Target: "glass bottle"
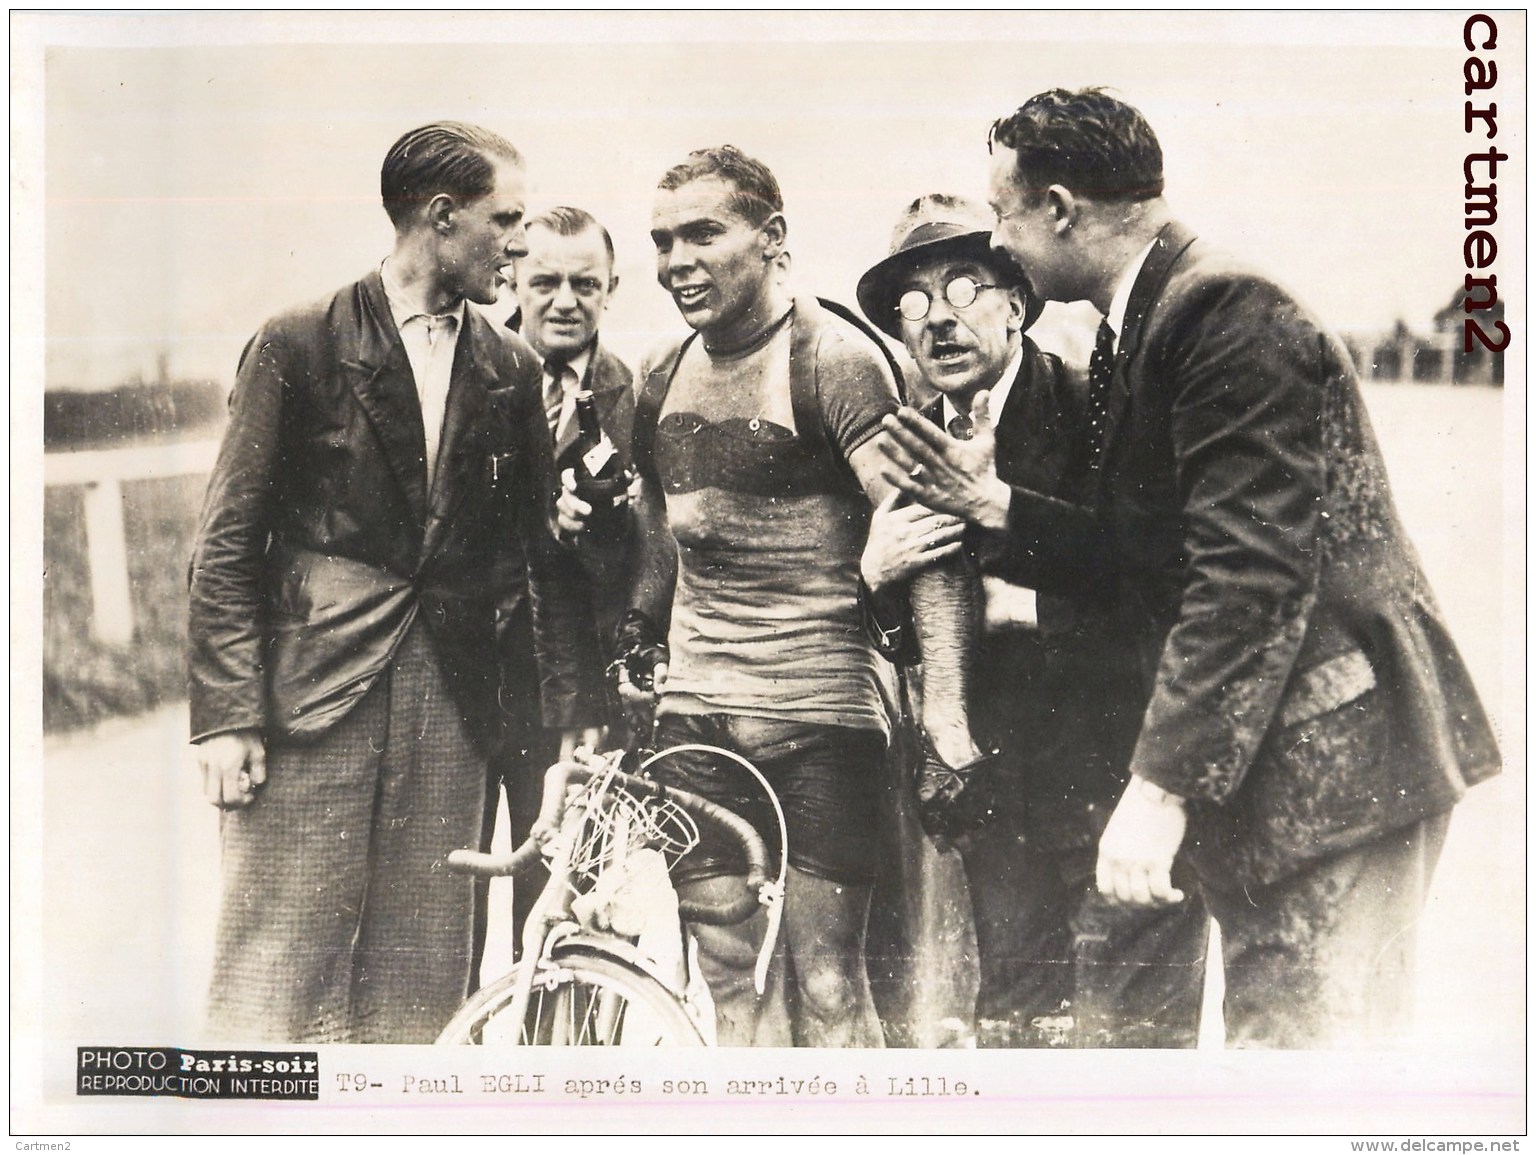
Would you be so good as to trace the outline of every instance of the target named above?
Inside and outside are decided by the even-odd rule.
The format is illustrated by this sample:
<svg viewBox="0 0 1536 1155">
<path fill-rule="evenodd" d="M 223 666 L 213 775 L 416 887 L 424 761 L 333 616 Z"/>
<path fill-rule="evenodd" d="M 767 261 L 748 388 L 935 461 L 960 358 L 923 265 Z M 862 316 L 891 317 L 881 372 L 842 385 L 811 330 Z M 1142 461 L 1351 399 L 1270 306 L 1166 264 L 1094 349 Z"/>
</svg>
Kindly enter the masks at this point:
<svg viewBox="0 0 1536 1155">
<path fill-rule="evenodd" d="M 575 414 L 578 431 L 577 438 L 560 457 L 556 467 L 561 471 L 573 469 L 577 496 L 593 508 L 586 525 L 587 532 L 597 536 L 616 536 L 626 525 L 626 496 L 630 476 L 616 447 L 601 426 L 591 390 L 583 389 L 575 394 Z"/>
</svg>

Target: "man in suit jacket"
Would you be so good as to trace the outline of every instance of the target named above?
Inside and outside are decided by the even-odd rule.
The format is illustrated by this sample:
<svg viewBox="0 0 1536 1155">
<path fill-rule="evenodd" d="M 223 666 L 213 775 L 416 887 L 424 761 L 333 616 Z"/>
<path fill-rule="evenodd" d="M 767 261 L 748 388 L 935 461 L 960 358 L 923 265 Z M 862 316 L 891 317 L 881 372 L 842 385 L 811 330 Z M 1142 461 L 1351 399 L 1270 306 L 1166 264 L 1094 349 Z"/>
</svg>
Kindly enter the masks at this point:
<svg viewBox="0 0 1536 1155">
<path fill-rule="evenodd" d="M 544 770 L 581 744 L 594 748 L 624 741 L 622 709 L 605 690 L 604 665 L 615 648 L 618 623 L 626 607 L 637 557 L 633 524 L 626 518 L 617 534 L 599 540 L 583 539 L 580 550 L 561 549 L 554 560 L 565 601 L 572 609 L 570 630 L 558 640 L 563 661 L 535 661 L 532 617 L 526 597 L 516 595 L 500 615 L 506 659 L 504 706 L 507 712 L 508 739 L 492 766 L 493 782 L 485 833 L 490 839 L 498 792 L 504 789 L 514 845 L 525 836 L 539 813 Z M 623 469 L 629 469 L 634 409 L 632 370 L 600 342 L 599 328 L 610 296 L 619 286 L 609 231 L 586 210 L 560 205 L 527 220 L 527 251 L 514 263 L 514 290 L 518 306 L 507 326 L 524 337 L 542 360 L 543 405 L 556 463 L 563 460 L 579 436 L 574 399 L 581 390 L 591 391 L 600 425 L 613 444 Z M 520 877 L 513 889 L 513 926 L 521 929 L 539 891 L 538 874 Z"/>
<path fill-rule="evenodd" d="M 956 841 L 965 867 L 979 954 L 976 1031 L 981 1046 L 1194 1046 L 1197 1041 L 1208 922 L 1197 898 L 1153 910 L 1118 907 L 1099 896 L 1094 884 L 1094 845 L 1122 787 L 1134 734 L 1135 686 L 1127 684 L 1124 642 L 1097 629 L 1094 603 L 1063 594 L 1040 594 L 984 572 L 985 630 L 977 645 L 971 703 L 979 738 L 999 751 L 993 781 L 966 785 L 991 792 L 992 819 Z M 902 340 L 924 382 L 939 394 L 922 415 L 956 437 L 971 437 L 971 404 L 979 390 L 990 390 L 999 475 L 1011 483 L 1070 500 L 1081 495 L 1088 474 L 1080 448 L 1085 399 L 1082 379 L 1035 345 L 1026 332 L 1043 308 L 1014 261 L 990 248 L 992 214 L 983 204 L 935 193 L 912 202 L 897 223 L 890 255 L 860 278 L 860 306 L 877 326 Z M 876 511 L 861 569 L 877 599 L 961 547 L 962 521 L 917 505 L 886 502 Z M 897 658 L 902 650 L 887 631 L 883 640 Z"/>
<path fill-rule="evenodd" d="M 515 291 L 520 309 L 511 322 L 543 360 L 544 405 L 558 469 L 579 436 L 574 400 L 579 390 L 591 391 L 600 425 L 613 444 L 621 465 L 628 471 L 634 415 L 633 374 L 627 365 L 601 343 L 599 327 L 608 302 L 618 285 L 612 241 L 607 229 L 583 209 L 559 206 L 528 220 L 528 253 L 515 262 Z M 585 608 L 581 623 L 586 644 L 578 648 L 588 660 L 578 684 L 549 687 L 549 704 L 563 710 L 545 718 L 549 727 L 566 732 L 584 727 L 582 737 L 595 744 L 598 738 L 594 728 L 622 721 L 601 695 L 606 659 L 613 651 L 618 623 L 626 607 L 635 564 L 634 527 L 626 521 L 618 535 L 602 540 L 583 539 L 581 549 L 567 554 L 580 562 L 571 575 Z"/>
<path fill-rule="evenodd" d="M 441 122 L 408 132 L 390 150 L 381 169 L 381 196 L 397 232 L 393 251 L 380 268 L 326 300 L 287 312 L 267 323 L 245 349 L 231 401 L 231 419 L 210 482 L 192 564 L 190 620 L 191 731 L 210 801 L 223 808 L 223 897 L 209 1015 L 212 1031 L 224 1038 L 346 1042 L 430 1042 L 468 990 L 473 884 L 443 866 L 450 850 L 480 844 L 488 754 L 500 739 L 495 607 L 517 585 L 525 542 L 538 593 L 553 481 L 538 399 L 538 361 L 526 344 L 465 305 L 495 301 L 508 264 L 525 250 L 523 161 L 503 137 L 473 126 Z M 547 600 L 538 620 L 558 637 L 559 602 Z"/>
<path fill-rule="evenodd" d="M 1228 1039 L 1237 1045 L 1303 1047 L 1390 1040 L 1406 1028 L 1416 924 L 1452 808 L 1468 787 L 1499 770 L 1495 739 L 1395 511 L 1347 352 L 1274 281 L 1206 247 L 1171 218 L 1156 137 L 1140 113 L 1100 90 L 1051 91 L 1035 97 L 992 129 L 993 243 L 1015 256 L 1046 299 L 1091 301 L 1104 315 L 1090 376 L 1091 486 L 1087 500 L 1072 504 L 998 478 L 990 437 L 955 447 L 909 412 L 892 421 L 902 433 L 889 472 L 918 499 L 979 525 L 993 565 L 1039 587 L 1090 590 L 1103 599 L 1108 626 L 1136 643 L 1145 704 L 1124 790 L 1101 840 L 1096 875 L 1101 892 L 1138 907 L 1177 901 L 1173 864 L 1181 848 L 1222 931 Z"/>
</svg>

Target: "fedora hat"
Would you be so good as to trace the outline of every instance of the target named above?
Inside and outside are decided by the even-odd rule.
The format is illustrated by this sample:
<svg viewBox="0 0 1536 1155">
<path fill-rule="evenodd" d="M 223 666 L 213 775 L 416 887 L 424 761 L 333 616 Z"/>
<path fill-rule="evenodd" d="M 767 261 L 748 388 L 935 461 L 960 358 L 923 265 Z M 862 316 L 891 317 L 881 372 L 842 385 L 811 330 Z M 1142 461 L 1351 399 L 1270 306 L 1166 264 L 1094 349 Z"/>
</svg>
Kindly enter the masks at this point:
<svg viewBox="0 0 1536 1155">
<path fill-rule="evenodd" d="M 893 233 L 889 255 L 866 272 L 859 280 L 855 295 L 864 314 L 879 329 L 900 341 L 901 332 L 897 306 L 900 296 L 899 279 L 914 263 L 937 256 L 951 256 L 979 260 L 997 269 L 1025 293 L 1025 313 L 1023 328 L 1027 330 L 1041 314 L 1044 304 L 1033 291 L 1026 277 L 1009 255 L 990 248 L 994 217 L 990 210 L 972 199 L 946 194 L 927 194 L 912 202 L 903 213 Z"/>
</svg>

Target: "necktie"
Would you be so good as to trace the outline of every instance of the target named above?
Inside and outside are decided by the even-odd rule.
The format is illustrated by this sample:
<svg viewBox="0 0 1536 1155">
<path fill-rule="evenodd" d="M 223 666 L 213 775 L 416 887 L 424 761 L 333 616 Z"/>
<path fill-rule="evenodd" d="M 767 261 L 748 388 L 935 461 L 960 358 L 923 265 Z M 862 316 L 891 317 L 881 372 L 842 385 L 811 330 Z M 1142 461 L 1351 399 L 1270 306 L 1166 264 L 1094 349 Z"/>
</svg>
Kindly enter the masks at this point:
<svg viewBox="0 0 1536 1155">
<path fill-rule="evenodd" d="M 1089 460 L 1091 468 L 1097 470 L 1101 464 L 1108 413 L 1113 370 L 1115 332 L 1106 320 L 1100 323 L 1095 346 L 1090 360 L 1088 409 L 1089 425 Z"/>
<path fill-rule="evenodd" d="M 975 429 L 973 419 L 967 414 L 959 413 L 949 421 L 947 428 L 949 435 L 956 440 L 969 441 L 974 437 Z"/>
<path fill-rule="evenodd" d="M 545 361 L 544 404 L 548 425 L 552 435 L 556 432 L 563 408 L 565 376 L 569 369 L 567 362 L 552 358 Z"/>
</svg>

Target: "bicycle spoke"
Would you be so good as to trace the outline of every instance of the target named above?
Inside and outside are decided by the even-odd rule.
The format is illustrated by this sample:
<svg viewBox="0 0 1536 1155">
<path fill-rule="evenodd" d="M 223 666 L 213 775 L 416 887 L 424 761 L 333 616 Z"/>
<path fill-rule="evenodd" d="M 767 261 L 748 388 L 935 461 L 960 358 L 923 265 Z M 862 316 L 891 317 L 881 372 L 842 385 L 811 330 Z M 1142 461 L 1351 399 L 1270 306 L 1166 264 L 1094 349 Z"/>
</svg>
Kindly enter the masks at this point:
<svg viewBox="0 0 1536 1155">
<path fill-rule="evenodd" d="M 613 992 L 599 992 L 594 1002 L 594 1016 L 597 1026 L 597 1041 L 603 1045 L 615 1045 L 619 1042 L 627 1001 Z"/>
</svg>

